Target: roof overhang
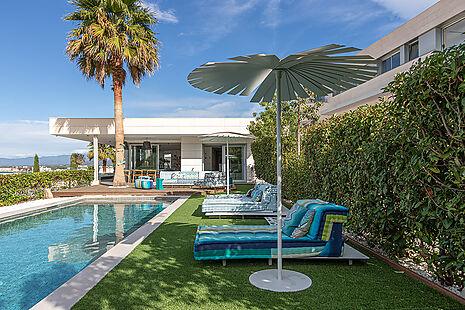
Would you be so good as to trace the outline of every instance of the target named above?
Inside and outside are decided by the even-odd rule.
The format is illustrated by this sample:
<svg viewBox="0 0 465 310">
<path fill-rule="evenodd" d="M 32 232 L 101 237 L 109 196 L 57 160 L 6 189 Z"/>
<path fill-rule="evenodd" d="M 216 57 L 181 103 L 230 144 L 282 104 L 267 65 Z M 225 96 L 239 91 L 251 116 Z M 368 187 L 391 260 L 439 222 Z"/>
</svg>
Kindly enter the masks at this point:
<svg viewBox="0 0 465 310">
<path fill-rule="evenodd" d="M 182 137 L 199 137 L 217 132 L 231 131 L 246 135 L 250 134 L 247 127 L 254 118 L 126 118 L 123 123 L 124 128 L 125 140 L 130 143 L 140 143 L 144 141 L 159 142 L 180 142 Z M 113 118 L 49 118 L 49 134 L 83 141 L 92 142 L 94 135 L 98 137 L 99 143 L 113 145 L 115 144 L 115 127 Z"/>
</svg>

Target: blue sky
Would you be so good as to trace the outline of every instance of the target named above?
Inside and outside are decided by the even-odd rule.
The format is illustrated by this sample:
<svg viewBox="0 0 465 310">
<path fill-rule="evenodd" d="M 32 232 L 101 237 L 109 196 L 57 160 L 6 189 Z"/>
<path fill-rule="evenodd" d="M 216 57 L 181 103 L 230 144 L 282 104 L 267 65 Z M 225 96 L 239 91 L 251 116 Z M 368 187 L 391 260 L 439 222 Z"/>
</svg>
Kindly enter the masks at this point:
<svg viewBox="0 0 465 310">
<path fill-rule="evenodd" d="M 138 89 L 129 81 L 123 91 L 123 107 L 125 117 L 248 117 L 259 108 L 249 102 L 249 97 L 220 96 L 201 91 L 190 86 L 186 79 L 190 71 L 208 61 L 222 61 L 234 56 L 261 53 L 276 54 L 280 57 L 330 43 L 335 43 L 365 48 L 438 0 L 197 0 L 144 0 L 143 4 L 156 12 L 159 22 L 156 28 L 161 45 L 160 52 L 161 67 L 153 76 L 145 78 Z M 72 23 L 63 21 L 62 17 L 74 9 L 66 1 L 58 0 L 43 1 L 23 0 L 20 6 L 13 1 L 2 3 L 2 17 L 0 21 L 0 35 L 2 42 L 0 52 L 0 157 L 17 157 L 37 154 L 46 155 L 69 154 L 74 151 L 85 149 L 86 143 L 48 135 L 48 117 L 113 117 L 113 97 L 110 86 L 103 90 L 96 82 L 86 80 L 64 54 L 67 32 L 74 27 Z"/>
</svg>

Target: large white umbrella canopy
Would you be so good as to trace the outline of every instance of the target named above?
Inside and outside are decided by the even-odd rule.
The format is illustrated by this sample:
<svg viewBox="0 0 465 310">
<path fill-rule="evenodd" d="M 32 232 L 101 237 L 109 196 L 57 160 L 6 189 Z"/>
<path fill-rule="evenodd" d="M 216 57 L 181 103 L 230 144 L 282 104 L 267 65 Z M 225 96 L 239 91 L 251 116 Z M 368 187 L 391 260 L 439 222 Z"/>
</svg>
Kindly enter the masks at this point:
<svg viewBox="0 0 465 310">
<path fill-rule="evenodd" d="M 214 133 L 202 136 L 201 139 L 202 141 L 211 142 L 218 142 L 222 143 L 226 142 L 226 168 L 227 176 L 226 174 L 227 180 L 227 195 L 229 195 L 230 189 L 230 169 L 229 142 L 236 142 L 243 141 L 247 139 L 251 139 L 255 138 L 251 135 L 246 135 L 238 133 L 230 132 L 217 132 L 219 133 Z"/>
<path fill-rule="evenodd" d="M 281 171 L 281 100 L 286 101 L 309 97 L 304 88 L 308 89 L 318 96 L 323 96 L 352 88 L 370 79 L 377 74 L 378 68 L 373 58 L 367 55 L 337 55 L 356 51 L 360 49 L 333 44 L 290 55 L 281 59 L 274 55 L 257 54 L 230 58 L 231 62 L 208 62 L 192 71 L 188 76 L 188 80 L 191 85 L 200 89 L 218 94 L 227 93 L 233 95 L 247 96 L 255 92 L 251 100 L 253 102 L 271 102 L 276 93 L 277 109 L 277 186 L 278 220 L 277 230 L 278 266 L 276 277 L 269 277 L 270 273 L 264 271 L 256 273 L 251 276 L 251 283 L 262 288 L 277 291 L 294 291 L 304 289 L 311 285 L 311 279 L 306 280 L 304 275 L 287 270 L 283 278 L 282 259 L 282 200 L 281 190 L 282 186 Z"/>
</svg>

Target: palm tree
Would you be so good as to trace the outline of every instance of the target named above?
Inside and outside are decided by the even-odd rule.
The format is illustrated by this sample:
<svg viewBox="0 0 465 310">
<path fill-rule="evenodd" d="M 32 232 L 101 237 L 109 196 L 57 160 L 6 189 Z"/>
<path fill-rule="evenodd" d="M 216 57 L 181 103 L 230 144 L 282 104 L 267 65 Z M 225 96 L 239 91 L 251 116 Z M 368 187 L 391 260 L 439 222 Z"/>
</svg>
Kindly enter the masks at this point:
<svg viewBox="0 0 465 310">
<path fill-rule="evenodd" d="M 138 88 L 140 79 L 147 73 L 152 74 L 159 65 L 159 54 L 158 49 L 159 43 L 151 27 L 157 22 L 152 12 L 141 6 L 140 0 L 71 0 L 70 4 L 76 7 L 75 11 L 65 16 L 64 20 L 76 22 L 78 27 L 69 32 L 66 53 L 71 61 L 75 61 L 82 74 L 89 79 L 94 78 L 103 87 L 106 78 L 112 78 L 114 97 L 115 131 L 116 161 L 113 186 L 125 186 L 124 171 L 124 140 L 122 98 L 122 88 L 125 84 L 126 72 L 127 68 L 133 81 Z"/>
<path fill-rule="evenodd" d="M 113 166 L 115 169 L 115 159 L 116 153 L 114 147 L 113 147 L 109 145 L 99 144 L 98 147 L 98 160 L 101 160 L 103 164 L 103 170 L 104 174 L 106 171 L 107 161 L 108 159 L 112 161 Z M 89 151 L 87 155 L 87 156 L 89 160 L 93 159 L 94 157 L 93 143 L 88 144 Z"/>
</svg>

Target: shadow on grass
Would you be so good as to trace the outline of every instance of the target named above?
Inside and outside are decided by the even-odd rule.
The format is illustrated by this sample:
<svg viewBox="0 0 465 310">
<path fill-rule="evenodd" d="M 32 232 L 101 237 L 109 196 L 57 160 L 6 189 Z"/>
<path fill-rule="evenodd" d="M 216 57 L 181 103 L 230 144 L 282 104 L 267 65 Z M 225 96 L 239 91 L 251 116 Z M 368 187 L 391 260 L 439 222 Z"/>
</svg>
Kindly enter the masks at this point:
<svg viewBox="0 0 465 310">
<path fill-rule="evenodd" d="M 286 268 L 305 273 L 313 279 L 313 285 L 306 291 L 291 293 L 278 293 L 260 290 L 249 284 L 248 277 L 255 271 L 270 268 L 264 260 L 252 260 L 228 261 L 228 266 L 223 267 L 219 261 L 195 261 L 193 257 L 193 246 L 197 225 L 220 224 L 261 224 L 264 220 L 210 219 L 204 217 L 199 209 L 202 198 L 195 195 L 176 211 L 154 232 L 82 299 L 73 309 L 311 309 L 462 309 L 459 304 L 416 281 L 404 275 L 394 273 L 390 267 L 375 259 L 366 264 L 356 264 L 350 267 L 342 262 L 287 260 L 283 261 Z"/>
</svg>

